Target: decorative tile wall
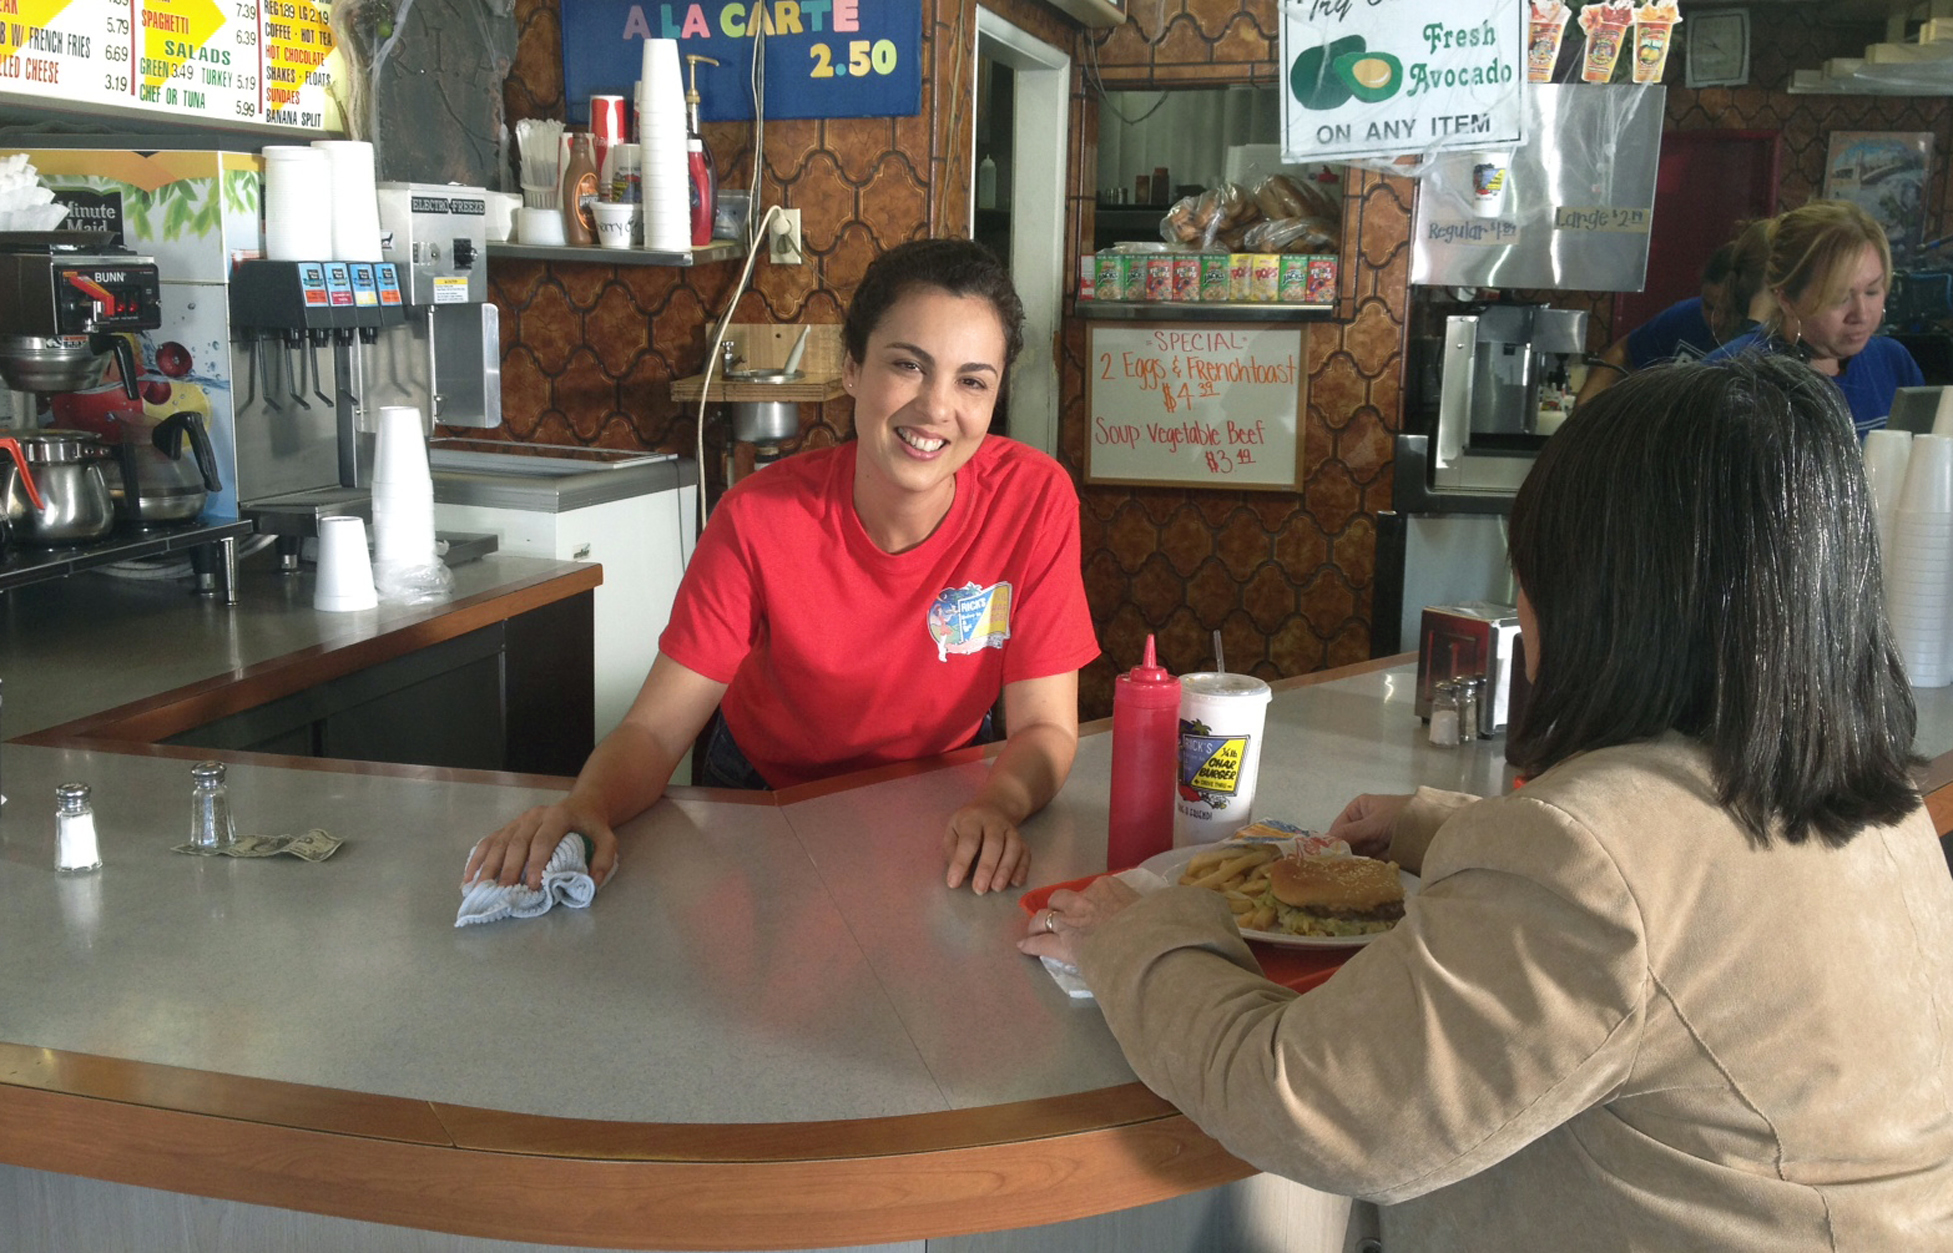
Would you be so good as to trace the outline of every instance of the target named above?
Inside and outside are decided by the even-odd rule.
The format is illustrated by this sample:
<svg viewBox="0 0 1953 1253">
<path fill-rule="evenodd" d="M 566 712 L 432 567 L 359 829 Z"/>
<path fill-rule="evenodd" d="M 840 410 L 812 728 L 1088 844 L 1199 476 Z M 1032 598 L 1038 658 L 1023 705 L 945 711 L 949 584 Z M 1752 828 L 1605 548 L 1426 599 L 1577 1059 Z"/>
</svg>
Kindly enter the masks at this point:
<svg viewBox="0 0 1953 1253">
<path fill-rule="evenodd" d="M 1339 319 L 1310 326 L 1308 409 L 1303 422 L 1307 480 L 1296 494 L 1081 486 L 1086 583 L 1105 656 L 1081 676 L 1081 714 L 1108 714 L 1113 674 L 1137 661 L 1146 633 L 1158 634 L 1163 662 L 1178 673 L 1212 664 L 1212 631 L 1220 630 L 1230 667 L 1278 678 L 1365 657 L 1374 577 L 1375 515 L 1389 505 L 1392 439 L 1399 417 L 1413 185 L 1400 179 L 1356 171 L 1349 181 Z M 498 261 L 491 270 L 493 296 L 503 312 L 505 409 L 511 439 L 689 451 L 695 434 L 693 414 L 670 399 L 670 381 L 701 370 L 711 328 L 738 276 L 731 264 L 686 270 Z M 893 243 L 931 233 L 967 234 L 972 120 L 966 108 L 976 10 L 973 0 L 925 0 L 923 112 L 917 118 L 768 123 L 764 169 L 766 199 L 803 209 L 809 264 L 797 269 L 762 265 L 734 320 L 836 322 L 868 260 Z M 1137 0 L 1125 25 L 1112 31 L 1080 31 L 1035 0 L 993 0 L 985 6 L 1070 53 L 1075 63 L 1066 229 L 1071 245 L 1065 286 L 1092 237 L 1098 84 L 1114 89 L 1266 82 L 1276 78 L 1275 0 Z M 1787 95 L 1790 71 L 1863 50 L 1865 28 L 1822 25 L 1807 8 L 1782 13 L 1753 6 L 1756 87 L 1692 92 L 1680 87 L 1680 58 L 1670 62 L 1669 126 L 1783 130 L 1786 140 L 1785 204 L 1799 203 L 1821 188 L 1826 137 L 1833 128 L 1935 131 L 1944 164 L 1953 130 L 1946 101 Z M 504 94 L 508 117 L 563 116 L 559 0 L 516 0 L 520 44 Z M 1085 413 L 1084 324 L 1072 307 L 1061 328 L 1060 458 L 1082 478 Z M 751 181 L 750 127 L 707 124 L 723 187 Z M 850 430 L 845 401 L 813 413 L 808 443 L 832 443 Z M 1940 234 L 1947 230 L 1948 173 L 1942 163 L 1931 207 Z M 1608 341 L 1608 299 L 1595 295 L 1596 343 Z M 707 477 L 715 475 L 719 437 L 708 427 Z"/>
</svg>

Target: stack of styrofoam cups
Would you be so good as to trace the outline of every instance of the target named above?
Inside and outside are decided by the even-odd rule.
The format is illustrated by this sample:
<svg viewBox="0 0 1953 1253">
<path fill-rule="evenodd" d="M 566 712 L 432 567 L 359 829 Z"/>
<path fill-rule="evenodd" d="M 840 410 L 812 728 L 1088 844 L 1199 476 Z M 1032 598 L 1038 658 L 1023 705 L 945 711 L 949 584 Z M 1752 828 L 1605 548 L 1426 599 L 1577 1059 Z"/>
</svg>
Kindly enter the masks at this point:
<svg viewBox="0 0 1953 1253">
<path fill-rule="evenodd" d="M 1911 448 L 1912 434 L 1906 431 L 1879 429 L 1868 433 L 1863 449 L 1866 475 L 1877 521 L 1882 560 L 1889 573 L 1894 537 L 1894 528 Z"/>
<path fill-rule="evenodd" d="M 262 151 L 265 167 L 264 193 L 265 253 L 269 260 L 298 261 L 334 260 L 334 236 L 331 161 L 324 150 L 308 146 L 268 145 Z"/>
<path fill-rule="evenodd" d="M 373 608 L 378 604 L 364 520 L 356 516 L 330 516 L 320 519 L 316 586 L 314 594 L 314 609 L 326 612 L 347 612 Z"/>
<path fill-rule="evenodd" d="M 1953 436 L 1953 386 L 1941 386 L 1932 434 L 1939 436 Z"/>
<path fill-rule="evenodd" d="M 1953 633 L 1949 633 L 1949 618 L 1953 618 L 1953 436 L 1919 435 L 1912 440 L 1904 484 L 1894 522 L 1892 552 L 1887 564 L 1886 594 L 1894 638 L 1915 688 L 1942 687 L 1953 681 Z"/>
<path fill-rule="evenodd" d="M 380 228 L 378 218 L 374 151 L 370 142 L 353 140 L 314 140 L 311 146 L 325 152 L 329 166 L 333 248 L 331 260 L 356 262 L 378 262 L 382 260 Z"/>
<path fill-rule="evenodd" d="M 404 572 L 437 564 L 433 490 L 421 412 L 413 406 L 384 406 L 379 409 L 372 493 L 376 581 L 382 594 L 391 600 Z"/>
<path fill-rule="evenodd" d="M 691 245 L 690 196 L 685 103 L 677 40 L 647 39 L 643 43 L 641 79 L 637 86 L 637 108 L 643 247 L 657 251 L 688 251 Z"/>
</svg>

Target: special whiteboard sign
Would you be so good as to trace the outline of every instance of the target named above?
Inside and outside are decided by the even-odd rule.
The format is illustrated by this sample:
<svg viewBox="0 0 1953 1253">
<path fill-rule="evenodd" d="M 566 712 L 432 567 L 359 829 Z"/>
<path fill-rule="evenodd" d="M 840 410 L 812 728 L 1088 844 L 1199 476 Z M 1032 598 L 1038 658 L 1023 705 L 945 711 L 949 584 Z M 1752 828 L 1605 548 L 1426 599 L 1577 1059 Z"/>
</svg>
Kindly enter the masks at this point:
<svg viewBox="0 0 1953 1253">
<path fill-rule="evenodd" d="M 229 127 L 273 126 L 318 131 L 344 131 L 341 109 L 331 94 L 335 75 L 345 72 L 330 27 L 327 0 L 67 0 L 0 0 L 0 103 L 15 95 L 36 106 L 157 113 Z"/>
<path fill-rule="evenodd" d="M 1302 481 L 1299 428 L 1306 401 L 1306 340 L 1304 327 L 1231 324 L 1094 324 L 1087 326 L 1089 427 L 1086 448 L 1086 480 L 1101 483 L 1172 483 L 1195 487 L 1293 489 Z"/>
</svg>

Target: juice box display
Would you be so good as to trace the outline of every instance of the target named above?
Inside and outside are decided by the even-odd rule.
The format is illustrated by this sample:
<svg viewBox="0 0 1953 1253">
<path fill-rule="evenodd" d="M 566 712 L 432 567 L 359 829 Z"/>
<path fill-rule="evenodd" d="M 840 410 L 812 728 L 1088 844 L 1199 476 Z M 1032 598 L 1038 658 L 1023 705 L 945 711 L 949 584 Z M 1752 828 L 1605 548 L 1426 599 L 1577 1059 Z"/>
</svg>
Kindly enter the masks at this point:
<svg viewBox="0 0 1953 1253">
<path fill-rule="evenodd" d="M 1307 273 L 1303 301 L 1310 304 L 1333 304 L 1337 298 L 1339 273 L 1339 258 L 1332 255 L 1315 255 L 1307 258 Z"/>
<path fill-rule="evenodd" d="M 1227 254 L 1210 253 L 1200 256 L 1200 300 L 1204 302 L 1226 302 L 1232 299 L 1230 258 Z"/>
<path fill-rule="evenodd" d="M 1198 255 L 1185 254 L 1172 257 L 1172 282 L 1170 299 L 1176 302 L 1198 302 L 1201 298 L 1201 259 Z"/>
</svg>

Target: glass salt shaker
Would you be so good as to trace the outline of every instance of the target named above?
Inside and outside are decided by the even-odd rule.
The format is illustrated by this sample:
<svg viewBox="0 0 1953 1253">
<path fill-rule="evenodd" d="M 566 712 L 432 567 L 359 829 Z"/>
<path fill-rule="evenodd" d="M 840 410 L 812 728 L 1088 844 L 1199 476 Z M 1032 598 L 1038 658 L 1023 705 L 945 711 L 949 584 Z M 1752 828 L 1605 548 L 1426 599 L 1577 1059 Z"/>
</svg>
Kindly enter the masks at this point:
<svg viewBox="0 0 1953 1253">
<path fill-rule="evenodd" d="M 1456 680 L 1459 732 L 1460 742 L 1468 743 L 1479 738 L 1481 697 L 1484 682 L 1483 678 L 1470 677 Z"/>
<path fill-rule="evenodd" d="M 1444 681 L 1437 684 L 1433 693 L 1428 730 L 1429 742 L 1434 746 L 1450 748 L 1459 746 L 1461 741 L 1460 718 L 1460 706 L 1458 686 L 1454 681 Z"/>
<path fill-rule="evenodd" d="M 56 813 L 57 871 L 66 874 L 89 872 L 99 868 L 101 861 L 92 805 L 92 788 L 85 783 L 71 782 L 58 785 L 55 791 Z"/>
<path fill-rule="evenodd" d="M 222 762 L 204 761 L 192 767 L 193 790 L 191 795 L 190 844 L 199 850 L 220 851 L 231 847 L 237 840 L 226 780 L 226 767 Z"/>
</svg>

